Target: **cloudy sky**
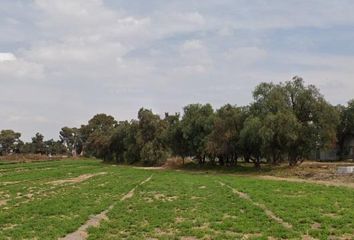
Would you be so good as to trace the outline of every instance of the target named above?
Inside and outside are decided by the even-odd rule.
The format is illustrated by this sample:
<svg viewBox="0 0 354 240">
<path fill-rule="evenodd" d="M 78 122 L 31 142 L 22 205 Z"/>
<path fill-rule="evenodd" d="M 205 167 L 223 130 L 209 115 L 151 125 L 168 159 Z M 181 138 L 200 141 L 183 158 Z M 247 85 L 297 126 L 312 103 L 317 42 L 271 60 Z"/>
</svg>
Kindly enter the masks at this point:
<svg viewBox="0 0 354 240">
<path fill-rule="evenodd" d="M 260 81 L 275 82 L 289 80 L 295 75 L 302 76 L 307 83 L 317 85 L 332 104 L 344 104 L 354 96 L 354 1 L 346 0 L 167 0 L 0 0 L 0 129 L 14 129 L 23 133 L 23 139 L 27 140 L 39 130 L 47 138 L 58 138 L 59 129 L 64 126 L 79 126 L 97 113 L 111 114 L 119 120 L 134 118 L 141 105 L 158 113 L 168 112 L 179 112 L 185 104 L 210 102 L 216 107 L 229 103 L 243 105 L 252 101 L 251 91 Z"/>
</svg>

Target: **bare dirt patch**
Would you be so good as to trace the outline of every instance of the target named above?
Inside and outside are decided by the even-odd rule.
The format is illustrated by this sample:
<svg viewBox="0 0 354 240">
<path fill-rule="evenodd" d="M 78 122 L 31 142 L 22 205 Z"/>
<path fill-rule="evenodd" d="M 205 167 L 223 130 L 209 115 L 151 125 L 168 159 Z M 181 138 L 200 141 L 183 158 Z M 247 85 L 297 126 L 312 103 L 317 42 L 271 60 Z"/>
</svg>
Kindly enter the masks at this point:
<svg viewBox="0 0 354 240">
<path fill-rule="evenodd" d="M 354 183 L 354 174 L 337 174 L 337 167 L 349 166 L 353 166 L 354 164 L 353 162 L 315 162 L 307 161 L 298 166 L 290 167 L 286 165 L 282 165 L 275 167 L 270 171 L 268 175 L 279 177 L 290 178 L 306 179 L 307 180 L 336 182 L 345 183 Z"/>
<path fill-rule="evenodd" d="M 317 240 L 309 235 L 303 235 L 302 238 L 302 240 Z"/>
<path fill-rule="evenodd" d="M 249 234 L 244 234 L 242 238 L 242 240 L 245 240 L 255 238 L 259 238 L 263 236 L 261 233 L 247 233 Z"/>
<path fill-rule="evenodd" d="M 321 224 L 319 223 L 315 223 L 311 225 L 311 229 L 312 229 L 316 230 L 321 228 Z"/>
<path fill-rule="evenodd" d="M 154 195 L 154 199 L 158 201 L 166 202 L 170 202 L 178 199 L 178 196 L 167 196 L 161 193 L 155 193 Z"/>
<path fill-rule="evenodd" d="M 57 180 L 49 182 L 47 183 L 57 185 L 68 183 L 79 183 L 89 179 L 96 176 L 108 174 L 105 172 L 99 172 L 101 173 L 89 174 L 84 174 L 74 178 L 65 179 Z"/>
<path fill-rule="evenodd" d="M 353 183 L 349 182 L 329 181 L 319 180 L 303 179 L 295 178 L 291 178 L 272 176 L 251 176 L 261 179 L 270 180 L 283 181 L 294 182 L 307 183 L 318 184 L 328 186 L 336 186 L 345 187 L 354 188 L 354 181 Z"/>
<path fill-rule="evenodd" d="M 181 237 L 180 240 L 197 240 L 197 238 L 193 236 L 183 236 L 185 237 Z"/>
<path fill-rule="evenodd" d="M 2 206 L 6 205 L 8 200 L 0 200 L 0 206 Z"/>
<path fill-rule="evenodd" d="M 170 228 L 167 229 L 155 228 L 155 234 L 159 236 L 173 236 L 177 233 L 176 232 L 174 229 Z"/>
<path fill-rule="evenodd" d="M 6 230 L 10 230 L 16 227 L 17 226 L 19 225 L 15 224 L 5 224 L 5 226 L 4 224 L 2 228 L 1 226 L 1 229 Z"/>
<path fill-rule="evenodd" d="M 337 237 L 338 236 L 331 236 L 330 235 L 329 240 L 350 240 L 354 239 L 354 233 L 352 234 L 345 234 L 341 236 Z"/>
<path fill-rule="evenodd" d="M 8 181 L 6 182 L 2 182 L 1 185 L 4 186 L 15 184 L 22 182 L 20 181 Z"/>
<path fill-rule="evenodd" d="M 166 168 L 163 167 L 132 167 L 136 169 L 151 170 L 162 170 Z"/>
<path fill-rule="evenodd" d="M 176 217 L 175 222 L 175 223 L 179 224 L 177 223 L 181 223 L 185 221 L 186 220 L 182 217 Z"/>
<path fill-rule="evenodd" d="M 290 223 L 288 223 L 276 215 L 264 205 L 256 202 L 251 199 L 248 194 L 241 192 L 234 188 L 230 186 L 225 184 L 226 183 L 219 182 L 221 186 L 225 186 L 232 190 L 232 192 L 236 194 L 241 198 L 246 200 L 253 204 L 255 206 L 263 210 L 267 216 L 280 224 L 285 228 L 289 229 L 293 227 L 292 226 Z"/>
<path fill-rule="evenodd" d="M 132 189 L 126 194 L 121 198 L 121 201 L 123 201 L 127 199 L 132 198 L 134 195 L 134 193 L 137 187 L 142 185 L 151 180 L 152 176 L 151 174 L 151 176 L 143 181 Z"/>
</svg>

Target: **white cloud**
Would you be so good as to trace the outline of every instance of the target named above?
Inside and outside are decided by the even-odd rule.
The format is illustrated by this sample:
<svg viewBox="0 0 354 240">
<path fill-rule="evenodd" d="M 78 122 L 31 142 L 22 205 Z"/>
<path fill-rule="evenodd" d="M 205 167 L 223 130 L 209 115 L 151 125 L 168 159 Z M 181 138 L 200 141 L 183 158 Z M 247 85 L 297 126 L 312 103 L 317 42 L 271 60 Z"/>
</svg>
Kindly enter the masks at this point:
<svg viewBox="0 0 354 240">
<path fill-rule="evenodd" d="M 185 42 L 181 45 L 179 50 L 180 54 L 179 65 L 174 71 L 180 71 L 181 74 L 204 74 L 211 70 L 213 66 L 213 62 L 212 58 L 209 53 L 208 48 L 200 40 L 192 39 L 194 40 L 189 40 Z"/>
<path fill-rule="evenodd" d="M 44 78 L 44 74 L 43 67 L 39 64 L 27 61 L 23 59 L 17 59 L 9 58 L 7 58 L 12 60 L 10 60 L 0 61 L 0 82 L 23 81 L 28 81 L 26 82 L 40 80 Z"/>
<path fill-rule="evenodd" d="M 354 59 L 351 28 L 354 24 L 354 3 L 350 0 L 329 1 L 315 0 L 284 1 L 280 0 L 265 1 L 223 0 L 205 0 L 201 5 L 199 0 L 163 1 L 138 1 L 142 4 L 134 4 L 127 1 L 79 0 L 65 0 L 57 1 L 45 0 L 21 1 L 15 6 L 12 1 L 0 6 L 0 10 L 10 9 L 10 13 L 0 19 L 0 41 L 1 45 L 0 62 L 0 88 L 5 89 L 0 96 L 0 126 L 8 128 L 14 128 L 24 132 L 27 139 L 37 131 L 55 138 L 61 126 L 82 123 L 99 111 L 114 115 L 120 120 L 135 117 L 138 108 L 144 106 L 159 111 L 180 111 L 183 105 L 193 102 L 210 102 L 218 106 L 226 102 L 246 104 L 250 101 L 252 88 L 261 81 L 285 81 L 295 75 L 303 76 L 307 82 L 317 84 L 332 103 L 343 103 L 352 96 L 354 85 L 352 80 Z M 323 30 L 327 32 L 322 36 L 327 42 L 319 42 L 323 39 L 313 39 L 312 30 Z M 304 28 L 303 36 L 288 41 L 287 35 Z M 288 48 L 301 42 L 304 47 L 302 51 L 295 51 Z M 348 29 L 339 29 L 335 39 L 330 29 L 338 25 Z M 336 53 L 337 48 L 343 48 L 346 56 Z M 344 42 L 336 42 L 341 34 Z M 280 46 L 271 44 L 275 39 Z"/>
<path fill-rule="evenodd" d="M 204 47 L 200 40 L 189 40 L 184 43 L 183 44 L 181 47 L 182 52 L 194 50 L 203 50 Z"/>
<path fill-rule="evenodd" d="M 267 54 L 266 50 L 257 47 L 251 46 L 253 47 L 242 47 L 230 49 L 225 53 L 225 58 L 229 61 L 236 67 L 241 65 L 242 66 L 248 65 L 259 62 L 260 60 L 264 60 L 267 56 Z"/>
<path fill-rule="evenodd" d="M 1 53 L 0 51 L 0 64 L 1 62 L 10 61 L 14 61 L 16 60 L 16 56 L 12 53 Z"/>
</svg>

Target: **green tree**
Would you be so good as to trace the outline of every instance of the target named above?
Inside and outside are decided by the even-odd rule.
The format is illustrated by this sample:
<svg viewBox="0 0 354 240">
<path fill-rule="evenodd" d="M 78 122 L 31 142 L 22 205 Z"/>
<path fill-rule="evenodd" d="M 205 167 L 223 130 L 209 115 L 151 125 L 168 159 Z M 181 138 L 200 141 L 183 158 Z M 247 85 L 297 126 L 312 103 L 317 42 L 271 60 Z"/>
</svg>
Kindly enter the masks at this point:
<svg viewBox="0 0 354 240">
<path fill-rule="evenodd" d="M 2 155 L 6 155 L 13 152 L 18 148 L 17 146 L 20 142 L 20 140 L 21 134 L 12 130 L 8 129 L 10 130 L 1 130 L 0 135 L 0 152 Z"/>
<path fill-rule="evenodd" d="M 259 168 L 260 166 L 261 161 L 262 157 L 262 153 L 263 139 L 261 135 L 262 123 L 259 117 L 251 116 L 245 120 L 243 128 L 240 133 L 240 138 L 239 143 L 240 149 L 245 159 L 253 161 L 256 168 Z"/>
<path fill-rule="evenodd" d="M 298 122 L 294 114 L 290 111 L 280 111 L 276 113 L 269 113 L 264 117 L 262 122 L 262 126 L 259 133 L 262 139 L 262 143 L 261 147 L 263 155 L 268 158 L 266 159 L 271 159 L 273 164 L 277 163 L 287 156 L 292 150 L 297 141 L 300 127 Z"/>
<path fill-rule="evenodd" d="M 164 162 L 168 156 L 167 149 L 164 139 L 164 131 L 166 130 L 167 126 L 164 121 L 161 120 L 159 116 L 155 114 L 150 110 L 145 109 L 141 108 L 138 113 L 138 123 L 137 142 L 140 147 L 140 157 L 144 164 L 151 165 Z"/>
<path fill-rule="evenodd" d="M 305 86 L 302 78 L 296 76 L 291 80 L 281 84 L 263 83 L 257 86 L 253 94 L 255 101 L 251 107 L 253 114 L 266 121 L 269 117 L 268 131 L 264 130 L 263 133 L 266 133 L 264 140 L 264 146 L 268 146 L 268 153 L 272 152 L 271 156 L 266 156 L 272 158 L 272 162 L 275 163 L 279 161 L 282 155 L 288 155 L 289 165 L 294 165 L 310 155 L 311 151 L 313 151 L 317 148 L 325 148 L 331 146 L 336 140 L 336 129 L 338 122 L 338 115 L 334 107 L 327 103 L 316 87 L 312 85 Z M 290 121 L 287 127 L 280 123 L 287 119 Z M 279 122 L 272 124 L 273 118 Z M 281 139 L 285 142 L 276 141 Z M 277 127 L 278 124 L 284 128 Z"/>
<path fill-rule="evenodd" d="M 237 160 L 240 154 L 239 143 L 240 133 L 243 127 L 243 125 L 246 115 L 245 110 L 242 108 L 234 106 L 228 104 L 217 110 L 214 119 L 213 124 L 213 128 L 211 132 L 208 137 L 207 147 L 207 151 L 211 158 L 217 157 L 220 165 L 224 165 L 225 161 L 227 165 L 233 165 L 237 163 Z"/>
<path fill-rule="evenodd" d="M 294 165 L 298 162 L 309 156 L 311 152 L 317 148 L 324 149 L 331 147 L 336 144 L 336 131 L 339 121 L 339 116 L 335 108 L 327 102 L 316 87 L 312 85 L 305 86 L 303 79 L 299 77 L 294 77 L 293 80 L 285 83 L 285 87 L 290 105 L 289 108 L 292 109 L 300 125 L 297 141 L 290 147 L 291 151 L 289 155 L 289 161 L 290 165 Z"/>
<path fill-rule="evenodd" d="M 83 143 L 83 149 L 87 155 L 93 156 L 107 160 L 111 160 L 112 156 L 110 149 L 110 144 L 111 138 L 114 132 L 114 130 L 117 125 L 117 121 L 111 116 L 104 114 L 97 114 L 91 119 L 89 121 L 87 125 L 83 125 L 80 130 L 81 136 L 80 136 Z"/>
<path fill-rule="evenodd" d="M 130 128 L 130 123 L 127 121 L 122 121 L 124 122 L 119 122 L 112 135 L 110 143 L 110 151 L 112 154 L 112 158 L 111 160 L 116 162 L 119 163 L 128 163 L 127 159 L 125 159 L 125 155 L 128 147 L 126 143 L 126 140 L 129 134 Z"/>
<path fill-rule="evenodd" d="M 65 154 L 67 151 L 66 147 L 63 145 L 62 141 L 56 141 L 52 139 L 51 139 L 44 142 L 46 153 L 48 155 L 54 155 Z"/>
<path fill-rule="evenodd" d="M 184 114 L 181 121 L 181 124 L 184 138 L 185 138 L 188 144 L 188 151 L 187 155 L 195 157 L 200 163 L 205 163 L 207 153 L 206 150 L 206 145 L 208 140 L 208 136 L 211 132 L 213 128 L 213 124 L 214 112 L 212 106 L 209 104 L 202 105 L 200 104 L 190 104 L 184 108 Z"/>
<path fill-rule="evenodd" d="M 44 136 L 42 134 L 38 133 L 37 132 L 33 138 L 32 136 L 32 141 L 31 145 L 32 149 L 32 153 L 39 154 L 45 154 L 46 152 L 46 147 L 44 141 Z"/>
<path fill-rule="evenodd" d="M 138 121 L 134 120 L 133 119 L 127 127 L 126 132 L 127 133 L 124 139 L 124 144 L 125 148 L 124 157 L 126 163 L 131 164 L 136 163 L 141 161 L 141 156 L 140 154 L 141 150 L 141 146 L 138 142 L 137 137 L 139 130 L 139 125 Z"/>
<path fill-rule="evenodd" d="M 79 129 L 75 128 L 63 127 L 60 132 L 59 135 L 61 141 L 65 146 L 67 150 L 68 153 L 73 155 L 76 156 L 76 155 L 81 153 L 82 147 L 82 141 Z"/>
<path fill-rule="evenodd" d="M 167 114 L 166 115 L 164 120 L 167 122 L 168 125 L 165 137 L 166 139 L 167 144 L 173 156 L 180 156 L 182 159 L 184 165 L 185 159 L 188 155 L 188 150 L 189 148 L 187 139 L 184 136 L 182 126 L 180 119 L 180 114 L 171 115 Z"/>
<path fill-rule="evenodd" d="M 337 109 L 338 114 L 339 112 L 340 120 L 337 129 L 337 137 L 339 148 L 339 154 L 341 159 L 343 159 L 343 157 L 349 153 L 349 149 L 346 149 L 345 145 L 346 141 L 347 141 L 354 137 L 354 100 L 352 100 L 348 102 L 347 106 L 338 106 Z"/>
</svg>

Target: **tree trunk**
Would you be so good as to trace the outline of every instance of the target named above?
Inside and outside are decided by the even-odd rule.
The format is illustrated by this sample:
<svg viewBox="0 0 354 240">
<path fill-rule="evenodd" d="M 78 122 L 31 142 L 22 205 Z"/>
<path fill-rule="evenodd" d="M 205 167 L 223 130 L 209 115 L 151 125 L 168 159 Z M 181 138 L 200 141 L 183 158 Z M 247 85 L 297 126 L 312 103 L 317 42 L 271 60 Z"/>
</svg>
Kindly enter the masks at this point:
<svg viewBox="0 0 354 240">
<path fill-rule="evenodd" d="M 256 169 L 260 169 L 260 157 L 256 157 L 255 162 L 254 160 L 254 165 Z"/>
<path fill-rule="evenodd" d="M 221 155 L 217 158 L 219 158 L 219 164 L 220 166 L 224 166 L 224 156 Z"/>
</svg>

